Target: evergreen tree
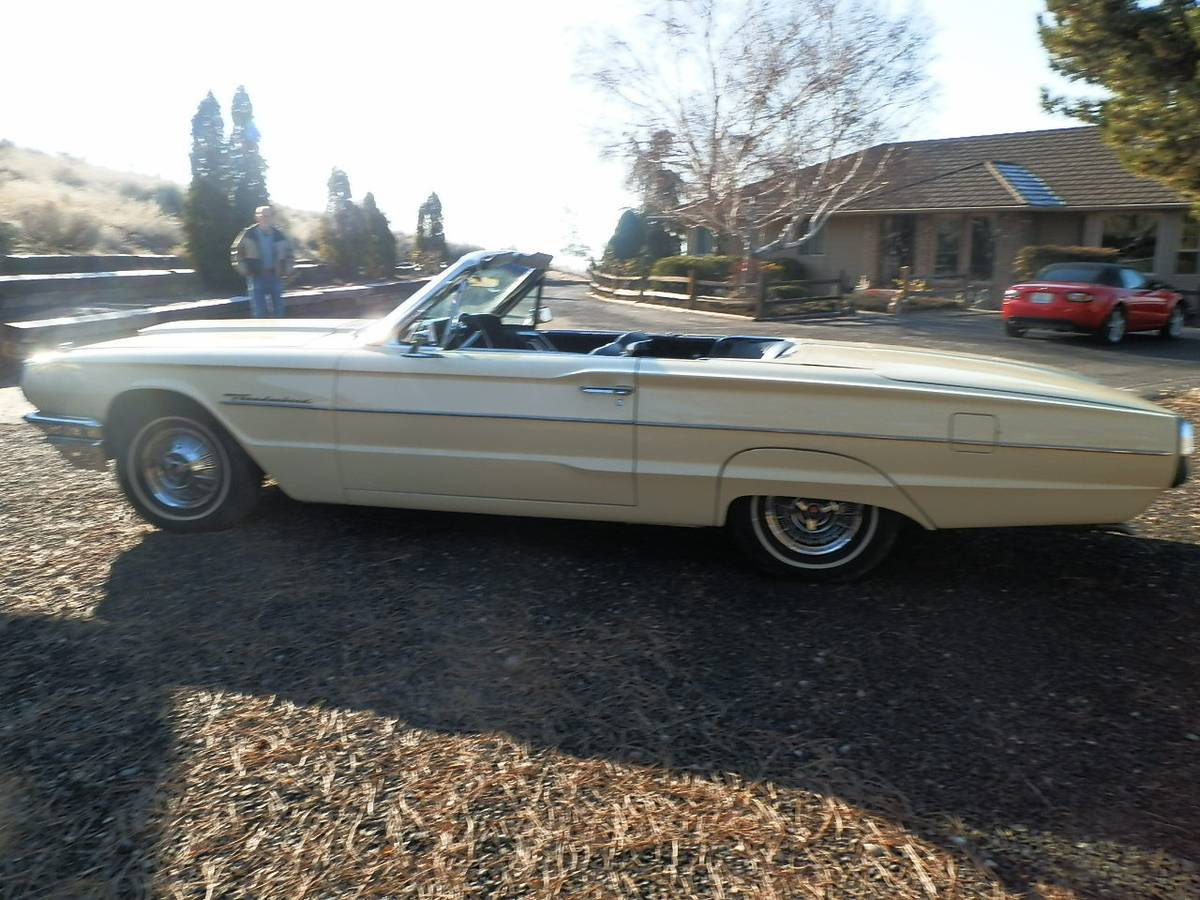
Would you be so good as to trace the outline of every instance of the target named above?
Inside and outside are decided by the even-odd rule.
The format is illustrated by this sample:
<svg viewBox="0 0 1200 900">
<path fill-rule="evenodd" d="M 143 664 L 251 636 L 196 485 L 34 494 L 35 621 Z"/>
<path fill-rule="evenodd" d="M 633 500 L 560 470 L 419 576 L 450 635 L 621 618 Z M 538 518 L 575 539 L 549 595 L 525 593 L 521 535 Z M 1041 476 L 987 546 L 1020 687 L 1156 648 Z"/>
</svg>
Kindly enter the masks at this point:
<svg viewBox="0 0 1200 900">
<path fill-rule="evenodd" d="M 398 259 L 397 244 L 387 218 L 378 207 L 373 194 L 368 192 L 364 197 L 363 212 L 365 222 L 366 242 L 364 265 L 366 273 L 372 278 L 386 278 L 394 276 Z"/>
<path fill-rule="evenodd" d="M 334 167 L 327 183 L 328 193 L 327 206 L 319 227 L 317 237 L 318 253 L 334 275 L 343 279 L 354 279 L 361 274 L 365 260 L 367 244 L 367 228 L 363 210 L 353 202 L 349 179 L 344 171 Z"/>
<path fill-rule="evenodd" d="M 651 262 L 664 257 L 679 255 L 680 243 L 678 238 L 657 221 L 646 222 L 643 254 L 646 259 Z"/>
<path fill-rule="evenodd" d="M 622 214 L 606 247 L 605 256 L 618 260 L 627 260 L 634 259 L 642 255 L 646 239 L 646 230 L 643 216 L 634 210 L 627 209 Z"/>
<path fill-rule="evenodd" d="M 269 194 L 266 184 L 266 164 L 259 151 L 259 132 L 253 120 L 253 107 L 245 88 L 239 85 L 232 101 L 231 108 L 232 127 L 228 147 L 229 189 L 234 218 L 238 227 L 246 227 L 254 222 L 254 214 L 257 207 L 269 204 Z"/>
<path fill-rule="evenodd" d="M 1099 99 L 1054 97 L 1043 89 L 1043 105 L 1048 109 L 1099 125 L 1106 140 L 1130 170 L 1166 184 L 1196 202 L 1200 202 L 1200 10 L 1194 0 L 1165 0 L 1151 5 L 1140 0 L 1047 0 L 1047 15 L 1038 19 L 1041 41 L 1049 53 L 1051 68 L 1068 79 L 1104 89 L 1105 94 Z"/>
<path fill-rule="evenodd" d="M 447 248 L 444 230 L 442 205 L 435 191 L 419 207 L 417 228 L 414 238 L 414 251 L 417 256 L 444 261 L 447 256 Z"/>
<path fill-rule="evenodd" d="M 227 160 L 223 121 L 219 105 L 210 91 L 199 105 L 192 121 L 191 180 L 184 204 L 184 226 L 186 250 L 195 270 L 206 285 L 216 288 L 231 288 L 238 284 L 238 278 L 230 263 L 229 248 L 237 232 L 227 190 Z"/>
</svg>

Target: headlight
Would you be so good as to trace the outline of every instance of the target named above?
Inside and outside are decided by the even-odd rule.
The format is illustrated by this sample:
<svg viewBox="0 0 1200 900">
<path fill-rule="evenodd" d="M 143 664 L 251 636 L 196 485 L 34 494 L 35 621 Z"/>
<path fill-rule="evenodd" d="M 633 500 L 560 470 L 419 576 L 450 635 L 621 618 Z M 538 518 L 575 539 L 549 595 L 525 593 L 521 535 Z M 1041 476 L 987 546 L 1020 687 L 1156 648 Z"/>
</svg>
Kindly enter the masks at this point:
<svg viewBox="0 0 1200 900">
<path fill-rule="evenodd" d="M 1179 452 L 1181 456 L 1192 456 L 1195 452 L 1195 439 L 1194 428 L 1190 421 L 1180 419 L 1179 424 Z"/>
</svg>

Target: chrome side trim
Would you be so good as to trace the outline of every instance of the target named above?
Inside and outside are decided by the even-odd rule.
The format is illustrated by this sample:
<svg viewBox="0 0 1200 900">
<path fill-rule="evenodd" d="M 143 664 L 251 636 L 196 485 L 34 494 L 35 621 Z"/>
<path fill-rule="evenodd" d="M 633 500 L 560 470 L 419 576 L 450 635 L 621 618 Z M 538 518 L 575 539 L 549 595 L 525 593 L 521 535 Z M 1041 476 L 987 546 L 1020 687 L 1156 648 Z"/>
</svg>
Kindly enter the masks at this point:
<svg viewBox="0 0 1200 900">
<path fill-rule="evenodd" d="M 405 410 L 397 409 L 378 409 L 343 407 L 331 407 L 332 412 L 364 414 L 378 414 L 483 419 L 513 420 L 530 421 L 617 425 L 632 427 L 636 423 L 631 419 L 610 419 L 575 417 L 561 417 L 491 413 L 465 413 L 442 411 Z"/>
<path fill-rule="evenodd" d="M 287 408 L 330 411 L 332 407 L 325 405 L 313 405 L 311 401 L 261 400 L 235 399 L 222 399 L 219 404 L 234 406 L 253 406 Z"/>
<path fill-rule="evenodd" d="M 571 417 L 561 417 L 492 413 L 469 413 L 383 408 L 379 409 L 270 402 L 244 401 L 221 401 L 230 405 L 276 406 L 289 408 L 363 414 L 373 414 L 557 422 L 570 422 L 587 424 L 635 425 L 640 427 L 739 432 L 871 440 L 913 442 L 945 445 L 954 444 L 995 448 L 1043 450 L 1146 456 L 1175 456 L 1174 451 L 1157 451 L 1133 449 L 1015 442 L 997 442 L 958 440 L 952 441 L 949 437 L 919 436 L 746 426 L 732 426 L 697 423 L 678 423 Z"/>
</svg>

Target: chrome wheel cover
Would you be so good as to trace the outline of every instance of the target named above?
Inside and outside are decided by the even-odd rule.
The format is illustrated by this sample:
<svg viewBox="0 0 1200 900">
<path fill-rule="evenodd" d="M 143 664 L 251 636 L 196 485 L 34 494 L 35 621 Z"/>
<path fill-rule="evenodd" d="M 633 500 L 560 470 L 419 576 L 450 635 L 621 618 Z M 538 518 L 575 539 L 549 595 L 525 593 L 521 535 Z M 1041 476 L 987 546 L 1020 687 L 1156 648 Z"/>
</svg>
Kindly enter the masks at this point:
<svg viewBox="0 0 1200 900">
<path fill-rule="evenodd" d="M 851 543 L 863 528 L 866 508 L 861 504 L 819 499 L 768 496 L 762 498 L 761 511 L 762 519 L 772 537 L 786 550 L 803 556 L 823 556 L 841 551 Z"/>
<path fill-rule="evenodd" d="M 1182 336 L 1184 329 L 1184 317 L 1182 309 L 1177 306 L 1172 310 L 1168 323 L 1168 334 L 1174 338 Z"/>
<path fill-rule="evenodd" d="M 1106 338 L 1111 343 L 1117 343 L 1122 339 L 1125 329 L 1125 317 L 1122 311 L 1118 309 L 1114 309 L 1110 314 L 1109 318 L 1105 326 L 1106 330 Z"/>
<path fill-rule="evenodd" d="M 209 429 L 194 421 L 182 417 L 157 420 L 146 425 L 139 433 L 130 450 L 134 485 L 142 500 L 170 518 L 189 519 L 201 517 L 223 500 L 229 489 L 229 459 L 218 439 Z"/>
</svg>

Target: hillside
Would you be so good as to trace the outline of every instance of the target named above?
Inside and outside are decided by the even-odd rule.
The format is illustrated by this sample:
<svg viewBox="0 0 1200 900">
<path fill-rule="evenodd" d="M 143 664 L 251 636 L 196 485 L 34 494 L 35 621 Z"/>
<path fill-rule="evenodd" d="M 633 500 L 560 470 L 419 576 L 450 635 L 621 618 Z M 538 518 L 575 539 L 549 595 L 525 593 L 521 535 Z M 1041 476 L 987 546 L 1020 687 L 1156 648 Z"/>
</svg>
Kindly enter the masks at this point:
<svg viewBox="0 0 1200 900">
<path fill-rule="evenodd" d="M 13 239 L 12 252 L 123 253 L 169 253 L 179 250 L 183 241 L 181 216 L 185 187 L 167 180 L 97 166 L 66 154 L 54 154 L 18 147 L 7 141 L 0 141 L 0 223 L 7 223 Z M 320 213 L 276 206 L 301 251 L 311 251 Z"/>
</svg>

